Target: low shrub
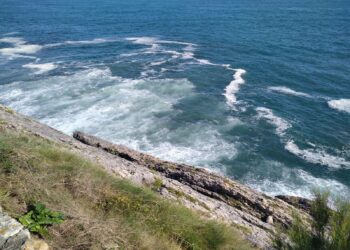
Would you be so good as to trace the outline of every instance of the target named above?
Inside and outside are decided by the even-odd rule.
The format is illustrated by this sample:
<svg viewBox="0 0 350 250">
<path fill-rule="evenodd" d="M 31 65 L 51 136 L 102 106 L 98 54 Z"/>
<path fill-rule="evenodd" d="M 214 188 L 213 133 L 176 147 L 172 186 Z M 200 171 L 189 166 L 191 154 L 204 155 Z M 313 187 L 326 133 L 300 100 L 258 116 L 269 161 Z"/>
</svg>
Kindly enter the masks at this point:
<svg viewBox="0 0 350 250">
<path fill-rule="evenodd" d="M 289 240 L 282 237 L 283 233 L 278 235 L 275 241 L 275 248 L 283 250 L 350 250 L 350 203 L 346 201 L 337 201 L 335 204 L 335 209 L 333 210 L 328 207 L 329 199 L 329 193 L 325 192 L 315 191 L 314 194 L 315 198 L 314 198 L 310 212 L 312 219 L 310 224 L 303 222 L 299 216 L 295 216 L 294 222 L 290 229 L 284 232 L 288 236 Z"/>
</svg>

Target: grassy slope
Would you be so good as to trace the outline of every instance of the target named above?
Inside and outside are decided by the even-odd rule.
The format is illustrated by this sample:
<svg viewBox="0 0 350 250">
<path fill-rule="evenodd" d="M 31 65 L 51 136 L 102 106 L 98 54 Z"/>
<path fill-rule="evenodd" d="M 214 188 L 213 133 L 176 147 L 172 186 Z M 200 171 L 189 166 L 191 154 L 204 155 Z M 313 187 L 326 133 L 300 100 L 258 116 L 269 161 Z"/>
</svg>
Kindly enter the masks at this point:
<svg viewBox="0 0 350 250">
<path fill-rule="evenodd" d="M 63 212 L 66 217 L 65 223 L 50 228 L 50 237 L 46 239 L 50 245 L 57 249 L 114 249 L 118 246 L 123 249 L 251 249 L 248 243 L 231 227 L 212 221 L 208 221 L 187 209 L 164 200 L 149 189 L 137 187 L 126 181 L 110 175 L 99 167 L 81 158 L 59 145 L 35 136 L 3 129 L 0 123 L 0 202 L 5 211 L 16 217 L 26 212 L 26 208 L 29 203 L 34 201 L 41 202 L 51 209 Z"/>
</svg>

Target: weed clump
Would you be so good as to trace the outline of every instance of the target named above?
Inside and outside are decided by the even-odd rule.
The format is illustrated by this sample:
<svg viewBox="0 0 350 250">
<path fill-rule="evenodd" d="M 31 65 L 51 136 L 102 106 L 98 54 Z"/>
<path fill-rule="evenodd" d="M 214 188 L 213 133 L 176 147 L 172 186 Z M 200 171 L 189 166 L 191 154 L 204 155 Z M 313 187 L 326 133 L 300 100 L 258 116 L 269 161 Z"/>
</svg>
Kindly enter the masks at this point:
<svg viewBox="0 0 350 250">
<path fill-rule="evenodd" d="M 46 206 L 40 203 L 33 203 L 35 204 L 31 204 L 28 208 L 29 212 L 22 216 L 18 219 L 20 223 L 26 227 L 30 232 L 39 234 L 39 235 L 43 237 L 48 235 L 48 232 L 47 227 L 51 226 L 55 224 L 59 224 L 63 222 L 64 221 L 64 217 L 62 213 L 50 210 L 51 209 L 46 208 Z"/>
<path fill-rule="evenodd" d="M 345 201 L 337 201 L 336 204 L 335 210 L 333 210 L 328 207 L 329 199 L 329 193 L 325 192 L 315 191 L 314 194 L 315 198 L 312 203 L 310 213 L 312 220 L 309 226 L 305 223 L 302 220 L 299 216 L 295 216 L 294 222 L 290 229 L 285 232 L 289 239 L 284 238 L 279 234 L 275 240 L 275 248 L 283 250 L 350 250 L 350 203 Z"/>
</svg>

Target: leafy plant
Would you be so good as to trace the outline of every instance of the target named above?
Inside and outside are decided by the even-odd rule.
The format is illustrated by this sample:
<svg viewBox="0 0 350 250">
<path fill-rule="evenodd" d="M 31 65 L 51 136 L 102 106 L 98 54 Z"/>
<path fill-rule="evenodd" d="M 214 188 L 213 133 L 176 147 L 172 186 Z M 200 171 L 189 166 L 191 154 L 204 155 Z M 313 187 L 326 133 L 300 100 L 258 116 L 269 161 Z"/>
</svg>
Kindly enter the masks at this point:
<svg viewBox="0 0 350 250">
<path fill-rule="evenodd" d="M 35 203 L 29 206 L 29 212 L 19 218 L 20 223 L 30 230 L 31 232 L 36 233 L 37 233 L 42 236 L 47 236 L 48 234 L 47 227 L 55 224 L 59 224 L 63 222 L 64 218 L 63 214 L 59 212 L 53 211 L 47 208 L 43 204 L 39 203 Z"/>
<path fill-rule="evenodd" d="M 338 201 L 336 204 L 335 210 L 330 209 L 327 205 L 329 201 L 329 193 L 325 192 L 315 191 L 314 194 L 315 198 L 311 206 L 310 214 L 313 219 L 310 224 L 311 228 L 305 224 L 300 217 L 296 215 L 294 222 L 290 229 L 285 232 L 289 239 L 283 238 L 280 234 L 275 240 L 275 248 L 283 250 L 349 250 L 350 248 L 350 203 L 345 201 Z"/>
</svg>

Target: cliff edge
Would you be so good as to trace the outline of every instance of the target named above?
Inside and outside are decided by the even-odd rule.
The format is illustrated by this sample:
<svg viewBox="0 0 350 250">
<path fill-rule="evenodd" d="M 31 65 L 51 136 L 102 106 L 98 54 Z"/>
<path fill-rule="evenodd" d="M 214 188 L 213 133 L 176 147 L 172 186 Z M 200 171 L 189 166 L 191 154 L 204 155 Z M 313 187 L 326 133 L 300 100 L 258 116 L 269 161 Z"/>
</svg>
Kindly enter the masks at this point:
<svg viewBox="0 0 350 250">
<path fill-rule="evenodd" d="M 7 129 L 17 131 L 25 131 L 30 134 L 60 144 L 84 158 L 97 164 L 112 174 L 128 180 L 138 185 L 150 187 L 162 197 L 181 204 L 197 212 L 204 218 L 212 218 L 235 226 L 248 240 L 260 249 L 269 249 L 277 227 L 287 227 L 291 225 L 293 218 L 293 213 L 297 213 L 303 218 L 308 220 L 306 201 L 302 202 L 302 206 L 298 207 L 299 198 L 289 199 L 283 196 L 276 198 L 265 195 L 237 182 L 220 175 L 201 168 L 161 160 L 153 156 L 136 151 L 122 145 L 118 145 L 96 137 L 78 131 L 74 133 L 72 137 L 62 133 L 48 126 L 13 111 L 4 106 L 0 106 L 0 120 Z"/>
</svg>

